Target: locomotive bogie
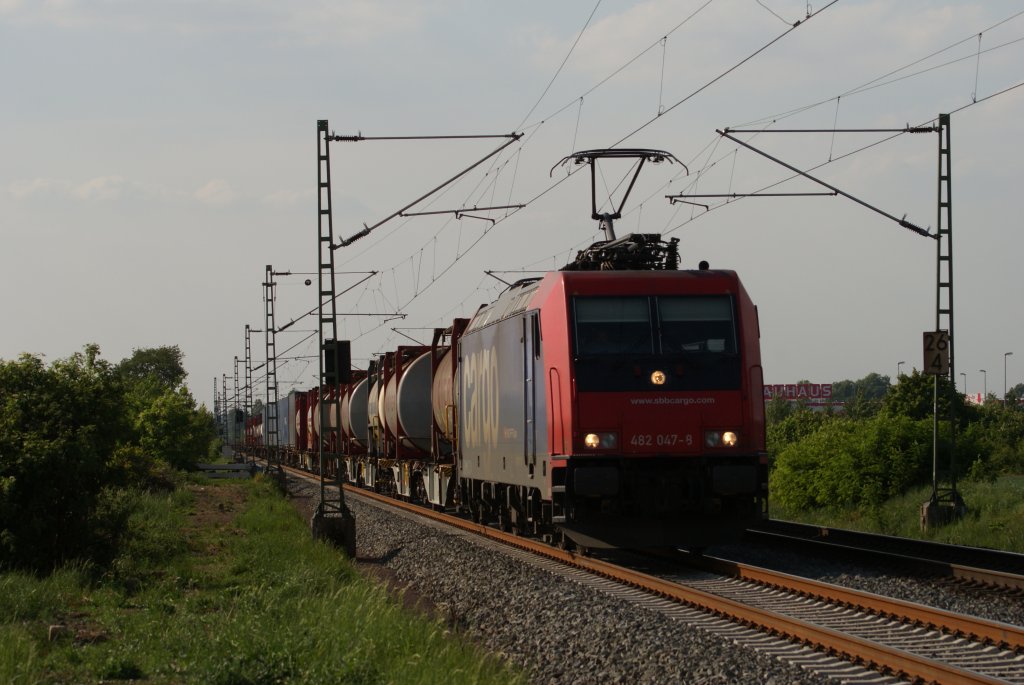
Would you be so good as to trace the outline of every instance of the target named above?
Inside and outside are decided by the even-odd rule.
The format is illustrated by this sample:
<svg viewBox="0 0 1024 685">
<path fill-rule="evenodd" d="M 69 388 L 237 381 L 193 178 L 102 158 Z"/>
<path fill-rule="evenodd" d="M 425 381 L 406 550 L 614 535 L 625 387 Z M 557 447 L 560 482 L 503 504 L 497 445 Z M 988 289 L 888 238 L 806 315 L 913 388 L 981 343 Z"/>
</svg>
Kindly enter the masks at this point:
<svg viewBox="0 0 1024 685">
<path fill-rule="evenodd" d="M 608 547 L 706 546 L 710 544 L 737 539 L 744 529 L 760 517 L 763 494 L 758 482 L 762 469 L 757 457 L 728 457 L 723 459 L 658 457 L 649 459 L 570 459 L 559 478 L 566 483 L 566 494 L 560 505 L 566 510 L 560 527 L 581 546 Z"/>
<path fill-rule="evenodd" d="M 416 499 L 428 503 L 436 509 L 444 509 L 453 505 L 454 486 L 455 482 L 453 464 L 426 464 L 420 475 L 419 483 L 423 489 L 416 493 Z"/>
</svg>

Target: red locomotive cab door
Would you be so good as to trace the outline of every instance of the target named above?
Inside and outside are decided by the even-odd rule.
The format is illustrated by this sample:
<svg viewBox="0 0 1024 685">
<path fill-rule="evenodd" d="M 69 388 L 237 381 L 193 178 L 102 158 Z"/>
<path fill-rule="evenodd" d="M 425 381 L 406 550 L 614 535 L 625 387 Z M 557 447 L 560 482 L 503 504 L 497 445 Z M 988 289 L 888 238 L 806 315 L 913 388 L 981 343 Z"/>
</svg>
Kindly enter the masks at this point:
<svg viewBox="0 0 1024 685">
<path fill-rule="evenodd" d="M 548 433 L 549 453 L 553 455 L 563 454 L 564 438 L 564 432 L 563 409 L 561 401 L 561 389 L 559 373 L 556 367 L 548 368 L 548 374 L 549 410 L 551 414 Z"/>
</svg>

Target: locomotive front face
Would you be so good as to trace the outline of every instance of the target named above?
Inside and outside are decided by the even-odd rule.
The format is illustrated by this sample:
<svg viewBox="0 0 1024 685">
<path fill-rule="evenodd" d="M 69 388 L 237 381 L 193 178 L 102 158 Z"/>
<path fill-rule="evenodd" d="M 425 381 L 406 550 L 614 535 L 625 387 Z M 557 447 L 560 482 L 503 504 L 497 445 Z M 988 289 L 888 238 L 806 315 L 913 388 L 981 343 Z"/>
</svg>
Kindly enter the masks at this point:
<svg viewBox="0 0 1024 685">
<path fill-rule="evenodd" d="M 744 422 L 741 400 L 742 359 L 739 351 L 734 298 L 728 294 L 680 295 L 575 296 L 571 299 L 574 345 L 574 368 L 578 405 L 577 454 L 619 453 L 623 455 L 698 454 L 708 449 L 742 449 L 749 438 L 742 429 Z"/>
<path fill-rule="evenodd" d="M 665 272 L 570 275 L 565 282 L 565 366 L 570 382 L 563 396 L 572 398 L 570 414 L 554 412 L 552 420 L 564 422 L 563 444 L 552 444 L 553 452 L 562 451 L 566 458 L 552 460 L 553 502 L 563 499 L 563 528 L 584 545 L 678 544 L 698 547 L 736 534 L 764 513 L 764 427 L 756 312 L 732 272 Z M 545 353 L 552 353 L 550 337 L 545 337 Z"/>
</svg>

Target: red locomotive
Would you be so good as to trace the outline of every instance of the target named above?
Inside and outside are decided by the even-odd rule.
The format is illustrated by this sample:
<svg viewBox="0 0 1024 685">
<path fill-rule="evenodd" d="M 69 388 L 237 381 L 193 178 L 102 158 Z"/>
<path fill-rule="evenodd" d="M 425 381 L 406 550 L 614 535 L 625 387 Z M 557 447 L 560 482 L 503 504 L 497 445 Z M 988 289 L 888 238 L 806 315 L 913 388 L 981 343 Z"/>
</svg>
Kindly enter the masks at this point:
<svg viewBox="0 0 1024 685">
<path fill-rule="evenodd" d="M 436 332 L 430 346 L 402 347 L 383 355 L 340 389 L 341 423 L 325 441 L 329 470 L 352 482 L 438 507 L 464 510 L 476 520 L 582 547 L 702 546 L 737 537 L 746 527 L 767 516 L 767 459 L 757 311 L 735 272 L 709 269 L 678 270 L 677 242 L 652 234 L 633 234 L 617 240 L 610 222 L 619 215 L 597 215 L 608 239 L 591 246 L 563 270 L 513 284 L 494 302 Z M 303 444 L 285 449 L 305 454 L 318 444 L 315 390 L 293 405 Z M 299 456 L 294 462 L 315 465 L 317 460 Z M 335 396 L 323 403 L 334 414 Z"/>
<path fill-rule="evenodd" d="M 478 312 L 459 341 L 458 412 L 460 418 L 458 474 L 462 500 L 481 518 L 496 518 L 522 530 L 554 526 L 585 546 L 706 545 L 766 515 L 764 419 L 756 310 L 733 271 L 555 272 L 536 282 L 516 285 L 494 303 Z"/>
</svg>

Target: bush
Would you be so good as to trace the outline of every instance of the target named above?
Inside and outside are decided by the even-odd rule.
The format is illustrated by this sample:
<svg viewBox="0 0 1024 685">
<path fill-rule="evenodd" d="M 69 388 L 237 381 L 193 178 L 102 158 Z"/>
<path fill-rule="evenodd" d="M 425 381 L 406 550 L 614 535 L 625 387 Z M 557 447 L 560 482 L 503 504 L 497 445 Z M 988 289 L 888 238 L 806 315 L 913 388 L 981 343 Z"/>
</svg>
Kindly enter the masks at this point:
<svg viewBox="0 0 1024 685">
<path fill-rule="evenodd" d="M 989 404 L 977 410 L 977 418 L 963 431 L 958 439 L 958 456 L 963 464 L 971 464 L 972 476 L 979 476 L 982 480 L 1001 474 L 1024 473 L 1024 412 L 994 404 Z"/>
<path fill-rule="evenodd" d="M 815 433 L 829 422 L 840 419 L 831 413 L 817 412 L 806 409 L 799 409 L 791 412 L 778 422 L 770 424 L 767 429 L 767 441 L 768 451 L 773 454 L 777 454 L 787 447 Z"/>
<path fill-rule="evenodd" d="M 200 408 L 182 383 L 181 353 L 176 347 L 137 351 L 116 368 L 99 358 L 99 347 L 89 344 L 82 352 L 46 366 L 39 356 L 24 355 L 16 361 L 0 361 L 0 566 L 47 571 L 73 558 L 109 558 L 124 520 L 116 501 L 125 488 L 166 489 L 173 484 L 168 465 L 188 469 L 204 456 L 215 433 L 213 418 L 205 408 Z"/>
<path fill-rule="evenodd" d="M 927 477 L 931 463 L 931 424 L 926 421 L 914 421 L 908 418 L 878 415 L 868 420 L 835 419 L 823 423 L 819 429 L 780 451 L 775 460 L 769 483 L 772 496 L 788 509 L 796 510 L 837 505 L 877 505 Z"/>
<path fill-rule="evenodd" d="M 0 566 L 16 565 L 46 570 L 83 552 L 89 545 L 90 519 L 98 497 L 110 477 L 106 464 L 125 428 L 120 408 L 118 388 L 107 364 L 96 359 L 98 349 L 87 346 L 85 354 L 77 354 L 46 367 L 38 356 L 24 355 L 17 361 L 0 362 L 0 503 Z"/>
<path fill-rule="evenodd" d="M 207 455 L 209 445 L 216 435 L 213 419 L 209 412 L 197 409 L 195 401 L 185 387 L 175 390 L 167 390 L 155 399 L 137 418 L 136 425 L 140 438 L 140 446 L 149 455 L 166 461 L 174 467 L 189 470 L 195 469 L 199 460 Z"/>
</svg>

